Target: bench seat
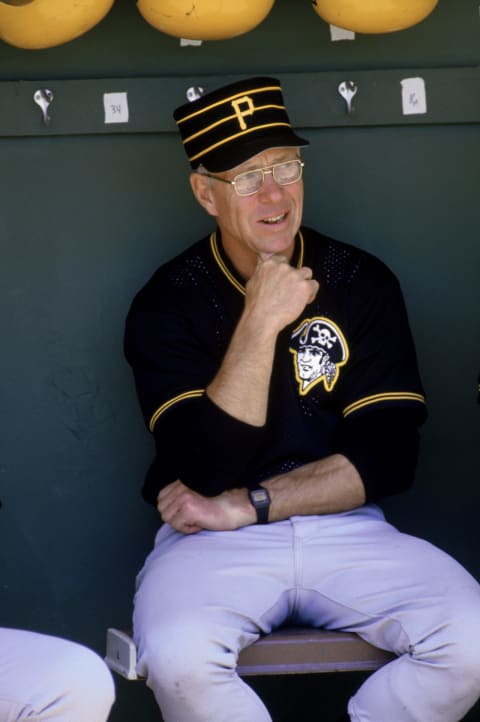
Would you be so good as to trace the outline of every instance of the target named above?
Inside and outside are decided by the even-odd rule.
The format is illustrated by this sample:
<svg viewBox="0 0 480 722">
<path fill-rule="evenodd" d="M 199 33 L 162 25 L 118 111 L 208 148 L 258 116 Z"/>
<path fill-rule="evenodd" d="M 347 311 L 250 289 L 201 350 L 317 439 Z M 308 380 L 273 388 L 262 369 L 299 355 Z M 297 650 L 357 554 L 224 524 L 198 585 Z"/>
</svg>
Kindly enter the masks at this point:
<svg viewBox="0 0 480 722">
<path fill-rule="evenodd" d="M 330 673 L 346 671 L 354 671 L 375 670 L 393 659 L 394 655 L 371 645 L 360 638 L 357 634 L 345 632 L 334 632 L 325 630 L 292 627 L 294 628 L 282 628 L 262 637 L 253 644 L 240 652 L 237 669 L 241 676 L 254 675 L 302 674 L 319 673 Z"/>
<path fill-rule="evenodd" d="M 372 671 L 394 659 L 394 655 L 371 645 L 355 634 L 346 632 L 333 632 L 325 630 L 295 627 L 285 627 L 261 637 L 252 645 L 242 650 L 239 656 L 237 671 L 242 676 L 325 673 Z M 107 632 L 107 652 L 105 661 L 111 669 L 128 679 L 138 679 L 136 671 L 136 648 L 131 636 L 126 632 L 110 627 Z"/>
</svg>

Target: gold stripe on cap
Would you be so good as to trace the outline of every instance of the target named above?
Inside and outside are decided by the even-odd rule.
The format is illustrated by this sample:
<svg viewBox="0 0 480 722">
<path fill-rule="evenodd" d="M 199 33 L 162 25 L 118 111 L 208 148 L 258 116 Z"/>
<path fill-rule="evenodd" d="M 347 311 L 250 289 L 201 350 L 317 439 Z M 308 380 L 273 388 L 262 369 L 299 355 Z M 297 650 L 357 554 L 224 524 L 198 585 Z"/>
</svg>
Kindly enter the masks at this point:
<svg viewBox="0 0 480 722">
<path fill-rule="evenodd" d="M 200 397 L 204 395 L 205 391 L 204 389 L 198 389 L 185 392 L 169 400 L 162 405 L 157 410 L 153 415 L 150 420 L 149 425 L 149 430 L 153 432 L 156 423 L 159 417 L 172 406 L 181 401 L 192 398 L 196 398 Z"/>
<path fill-rule="evenodd" d="M 416 401 L 424 404 L 426 401 L 424 396 L 420 394 L 411 392 L 393 392 L 389 393 L 376 394 L 359 400 L 346 407 L 343 411 L 344 419 L 350 414 L 369 405 L 386 401 Z"/>
<path fill-rule="evenodd" d="M 267 91 L 281 91 L 280 85 L 275 86 L 268 86 L 251 90 L 245 89 L 226 98 L 218 101 L 196 111 L 184 117 L 177 120 L 177 124 L 182 123 L 223 104 L 228 103 L 237 98 L 245 96 L 247 94 L 251 95 Z"/>
<path fill-rule="evenodd" d="M 276 122 L 253 127 L 244 131 L 237 133 L 226 138 L 212 145 L 193 156 L 189 156 L 188 158 L 190 162 L 195 160 L 199 158 L 218 147 L 237 138 L 248 134 L 260 130 L 272 127 L 281 126 L 285 126 L 291 128 L 290 124 L 286 122 Z"/>
<path fill-rule="evenodd" d="M 238 118 L 236 114 L 231 115 L 217 121 L 209 126 L 203 128 L 197 132 L 187 138 L 183 139 L 183 144 L 185 144 L 208 132 L 222 124 Z M 262 111 L 267 109 L 286 110 L 285 105 L 281 105 L 267 104 L 269 105 L 257 106 L 255 108 L 255 112 Z"/>
</svg>

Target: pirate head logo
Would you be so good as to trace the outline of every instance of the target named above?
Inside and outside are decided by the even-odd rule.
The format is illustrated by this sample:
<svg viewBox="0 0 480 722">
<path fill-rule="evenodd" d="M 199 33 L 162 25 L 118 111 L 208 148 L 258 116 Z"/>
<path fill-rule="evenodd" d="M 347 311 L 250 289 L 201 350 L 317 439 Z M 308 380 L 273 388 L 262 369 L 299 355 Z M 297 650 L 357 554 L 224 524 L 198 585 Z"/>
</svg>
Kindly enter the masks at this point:
<svg viewBox="0 0 480 722">
<path fill-rule="evenodd" d="M 326 391 L 331 392 L 338 378 L 339 370 L 348 361 L 349 351 L 345 338 L 339 328 L 331 320 L 321 317 L 316 317 L 312 319 L 306 319 L 292 332 L 290 350 L 294 357 L 294 364 L 295 376 L 299 386 L 300 395 L 306 395 L 315 385 L 322 382 Z"/>
</svg>

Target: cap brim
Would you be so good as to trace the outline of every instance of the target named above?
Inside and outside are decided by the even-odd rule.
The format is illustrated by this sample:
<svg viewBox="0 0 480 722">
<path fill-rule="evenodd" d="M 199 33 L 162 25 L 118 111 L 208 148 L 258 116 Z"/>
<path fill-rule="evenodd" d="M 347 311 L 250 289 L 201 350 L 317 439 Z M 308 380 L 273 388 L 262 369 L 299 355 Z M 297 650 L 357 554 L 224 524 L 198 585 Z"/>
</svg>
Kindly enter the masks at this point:
<svg viewBox="0 0 480 722">
<path fill-rule="evenodd" d="M 279 129 L 275 132 L 270 131 L 263 135 L 258 133 L 253 137 L 249 139 L 243 137 L 239 139 L 238 143 L 232 142 L 225 148 L 219 148 L 206 154 L 205 158 L 200 160 L 196 167 L 201 164 L 209 171 L 214 173 L 230 170 L 245 162 L 259 153 L 270 149 L 288 147 L 306 147 L 311 143 L 297 135 L 289 128 Z"/>
</svg>

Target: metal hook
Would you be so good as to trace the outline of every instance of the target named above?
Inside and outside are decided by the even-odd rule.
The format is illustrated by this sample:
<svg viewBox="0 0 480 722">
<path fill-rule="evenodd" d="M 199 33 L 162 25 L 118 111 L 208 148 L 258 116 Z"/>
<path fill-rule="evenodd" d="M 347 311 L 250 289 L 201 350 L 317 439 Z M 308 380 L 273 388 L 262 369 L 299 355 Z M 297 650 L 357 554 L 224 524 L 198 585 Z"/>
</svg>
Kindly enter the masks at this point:
<svg viewBox="0 0 480 722">
<path fill-rule="evenodd" d="M 339 94 L 343 97 L 346 102 L 347 106 L 347 111 L 349 114 L 353 111 L 352 102 L 353 98 L 356 94 L 358 90 L 357 84 L 353 81 L 343 81 L 338 87 Z"/>
<path fill-rule="evenodd" d="M 40 108 L 42 112 L 43 121 L 45 125 L 49 124 L 51 119 L 48 113 L 48 109 L 54 98 L 53 92 L 48 89 L 39 89 L 34 93 L 33 97 L 34 101 Z"/>
</svg>

